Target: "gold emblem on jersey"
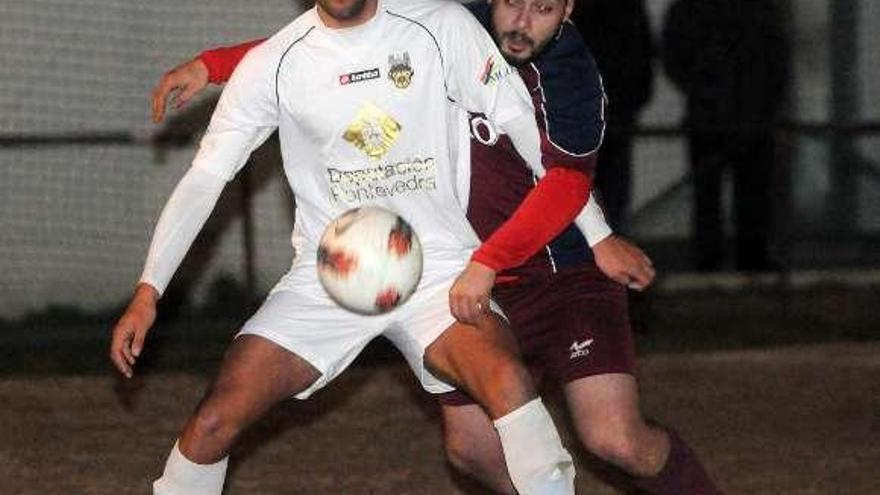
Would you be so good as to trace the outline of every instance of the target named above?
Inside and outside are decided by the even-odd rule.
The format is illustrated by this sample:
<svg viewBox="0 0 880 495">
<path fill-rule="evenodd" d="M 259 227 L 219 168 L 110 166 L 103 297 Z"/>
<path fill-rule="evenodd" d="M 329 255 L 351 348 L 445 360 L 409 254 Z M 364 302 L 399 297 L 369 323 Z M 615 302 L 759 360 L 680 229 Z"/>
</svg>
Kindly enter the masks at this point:
<svg viewBox="0 0 880 495">
<path fill-rule="evenodd" d="M 371 103 L 367 103 L 357 112 L 354 121 L 350 123 L 343 134 L 343 138 L 371 158 L 378 159 L 384 156 L 390 149 L 399 137 L 402 127 L 394 118 Z"/>
<path fill-rule="evenodd" d="M 401 54 L 390 54 L 388 62 L 389 64 L 388 77 L 398 89 L 405 89 L 410 86 L 414 73 L 411 64 L 408 52 Z"/>
</svg>

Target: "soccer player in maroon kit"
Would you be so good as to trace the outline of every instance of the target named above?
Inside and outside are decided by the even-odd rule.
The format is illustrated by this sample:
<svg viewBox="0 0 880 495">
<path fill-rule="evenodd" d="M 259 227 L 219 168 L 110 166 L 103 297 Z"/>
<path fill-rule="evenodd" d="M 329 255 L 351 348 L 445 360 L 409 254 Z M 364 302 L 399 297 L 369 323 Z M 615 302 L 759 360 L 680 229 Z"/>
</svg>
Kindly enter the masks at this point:
<svg viewBox="0 0 880 495">
<path fill-rule="evenodd" d="M 628 315 L 626 285 L 644 289 L 655 275 L 648 259 L 639 249 L 613 234 L 591 245 L 574 223 L 537 254 L 517 268 L 498 273 L 494 296 L 508 316 L 525 362 L 538 382 L 545 376 L 561 385 L 578 436 L 585 449 L 627 473 L 633 486 L 648 493 L 660 495 L 709 495 L 719 493 L 694 453 L 673 430 L 647 424 L 639 410 L 632 335 Z M 576 167 L 592 172 L 603 135 L 605 96 L 595 64 L 574 26 L 567 19 L 574 5 L 574 0 L 497 0 L 493 2 L 474 1 L 467 6 L 495 38 L 507 60 L 516 66 L 533 96 L 543 147 L 554 147 L 568 157 Z M 482 240 L 488 238 L 515 210 L 537 181 L 508 140 L 479 115 L 470 115 L 472 173 L 467 216 Z M 505 468 L 500 442 L 488 415 L 463 392 L 454 392 L 441 397 L 447 457 L 456 468 L 474 476 L 499 493 L 516 494 Z M 211 50 L 165 74 L 153 94 L 153 117 L 161 122 L 169 96 L 176 91 L 172 104 L 178 108 L 208 84 L 224 82 L 247 51 L 262 40 Z M 486 253 L 479 261 L 490 267 L 511 253 Z"/>
</svg>

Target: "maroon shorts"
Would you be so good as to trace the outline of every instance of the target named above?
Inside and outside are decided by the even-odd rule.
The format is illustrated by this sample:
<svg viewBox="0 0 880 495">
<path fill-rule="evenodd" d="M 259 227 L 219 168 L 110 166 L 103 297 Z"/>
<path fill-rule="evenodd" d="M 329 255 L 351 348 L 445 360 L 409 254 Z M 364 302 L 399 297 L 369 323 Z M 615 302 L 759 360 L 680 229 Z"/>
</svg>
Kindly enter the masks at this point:
<svg viewBox="0 0 880 495">
<path fill-rule="evenodd" d="M 523 359 L 538 384 L 547 378 L 559 384 L 565 384 L 583 377 L 612 373 L 635 374 L 634 344 L 629 319 L 626 288 L 608 278 L 593 263 L 583 263 L 576 266 L 565 267 L 554 275 L 543 274 L 523 275 L 513 282 L 497 285 L 493 296 L 505 312 L 519 344 Z M 440 403 L 447 405 L 461 405 L 475 403 L 465 392 L 456 391 L 439 395 Z"/>
</svg>

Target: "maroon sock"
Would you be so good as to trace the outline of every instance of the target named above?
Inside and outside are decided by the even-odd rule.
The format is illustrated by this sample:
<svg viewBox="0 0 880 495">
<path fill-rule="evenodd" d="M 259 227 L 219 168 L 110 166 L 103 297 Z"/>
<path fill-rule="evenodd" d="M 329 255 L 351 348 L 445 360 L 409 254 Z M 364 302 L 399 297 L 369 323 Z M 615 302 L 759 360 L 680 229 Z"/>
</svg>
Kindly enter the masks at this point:
<svg viewBox="0 0 880 495">
<path fill-rule="evenodd" d="M 643 478 L 633 478 L 632 484 L 641 490 L 653 495 L 721 495 L 722 493 L 715 485 L 710 478 L 696 455 L 673 429 L 666 429 L 670 439 L 670 452 L 665 464 L 656 476 Z"/>
</svg>

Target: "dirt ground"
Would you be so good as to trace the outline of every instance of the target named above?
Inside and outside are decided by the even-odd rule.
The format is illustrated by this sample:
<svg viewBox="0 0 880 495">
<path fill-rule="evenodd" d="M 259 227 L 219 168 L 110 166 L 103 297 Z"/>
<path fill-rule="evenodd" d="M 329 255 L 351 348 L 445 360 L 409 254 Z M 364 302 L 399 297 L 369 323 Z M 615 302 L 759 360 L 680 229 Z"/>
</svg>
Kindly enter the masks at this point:
<svg viewBox="0 0 880 495">
<path fill-rule="evenodd" d="M 773 350 L 708 352 L 688 355 L 654 354 L 641 359 L 643 401 L 646 415 L 676 427 L 702 456 L 708 469 L 727 493 L 757 495 L 880 494 L 880 342 L 808 346 Z M 418 392 L 404 365 L 358 366 L 308 403 L 288 402 L 254 428 L 236 448 L 226 494 L 392 495 L 483 494 L 455 477 L 444 465 L 435 407 Z M 179 428 L 202 393 L 207 381 L 205 375 L 155 372 L 125 385 L 110 375 L 48 376 L 13 376 L 0 378 L 0 493 L 24 495 L 149 494 L 149 481 L 158 475 Z M 617 493 L 599 482 L 581 464 L 578 484 L 581 495 Z"/>
</svg>

